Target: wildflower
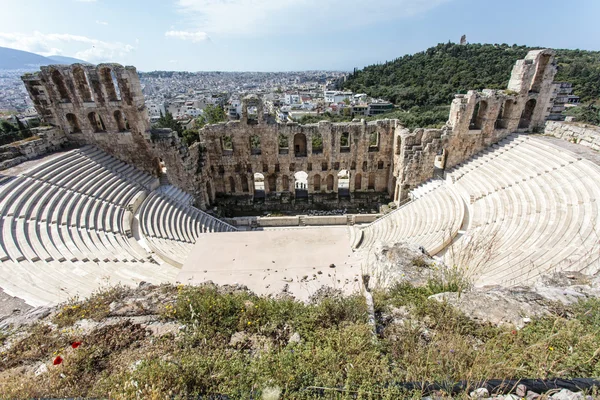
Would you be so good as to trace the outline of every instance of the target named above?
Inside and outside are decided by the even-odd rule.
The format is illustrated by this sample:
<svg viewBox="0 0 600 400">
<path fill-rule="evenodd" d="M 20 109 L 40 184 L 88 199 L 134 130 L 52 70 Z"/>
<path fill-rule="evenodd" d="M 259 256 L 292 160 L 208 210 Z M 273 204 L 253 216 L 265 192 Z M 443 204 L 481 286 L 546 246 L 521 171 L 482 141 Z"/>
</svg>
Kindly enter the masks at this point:
<svg viewBox="0 0 600 400">
<path fill-rule="evenodd" d="M 549 351 L 553 351 L 555 349 L 551 346 L 547 349 L 549 349 Z"/>
<path fill-rule="evenodd" d="M 54 366 L 61 364 L 63 360 L 63 359 L 60 355 L 56 357 L 55 357 L 53 361 L 53 365 L 56 365 Z"/>
<path fill-rule="evenodd" d="M 71 345 L 73 349 L 77 349 L 80 345 L 81 347 L 82 342 L 73 342 Z"/>
<path fill-rule="evenodd" d="M 511 333 L 512 335 L 516 335 L 517 333 L 517 331 L 516 330 L 512 330 Z"/>
</svg>

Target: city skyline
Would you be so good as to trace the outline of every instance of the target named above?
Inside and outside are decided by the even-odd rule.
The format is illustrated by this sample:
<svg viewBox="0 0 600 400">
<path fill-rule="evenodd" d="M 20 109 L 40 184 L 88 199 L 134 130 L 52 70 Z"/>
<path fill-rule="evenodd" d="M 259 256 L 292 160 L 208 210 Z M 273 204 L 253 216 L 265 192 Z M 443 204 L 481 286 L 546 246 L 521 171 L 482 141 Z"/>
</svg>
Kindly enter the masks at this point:
<svg viewBox="0 0 600 400">
<path fill-rule="evenodd" d="M 201 0 L 137 1 L 119 2 L 115 0 L 57 0 L 51 9 L 43 0 L 29 0 L 2 5 L 3 14 L 8 15 L 0 31 L 0 45 L 45 55 L 59 55 L 79 58 L 95 63 L 112 61 L 136 66 L 140 71 L 163 70 L 202 71 L 254 71 L 349 70 L 394 59 L 403 55 L 418 52 L 441 42 L 458 42 L 463 33 L 469 42 L 518 44 L 543 47 L 600 50 L 600 45 L 594 40 L 600 33 L 593 16 L 600 14 L 600 4 L 592 0 L 579 1 L 571 14 L 565 14 L 565 3 L 556 0 L 523 2 L 508 0 L 499 5 L 473 0 L 381 0 L 376 7 L 363 2 L 334 0 L 321 3 L 311 0 L 294 1 L 250 0 Z"/>
</svg>

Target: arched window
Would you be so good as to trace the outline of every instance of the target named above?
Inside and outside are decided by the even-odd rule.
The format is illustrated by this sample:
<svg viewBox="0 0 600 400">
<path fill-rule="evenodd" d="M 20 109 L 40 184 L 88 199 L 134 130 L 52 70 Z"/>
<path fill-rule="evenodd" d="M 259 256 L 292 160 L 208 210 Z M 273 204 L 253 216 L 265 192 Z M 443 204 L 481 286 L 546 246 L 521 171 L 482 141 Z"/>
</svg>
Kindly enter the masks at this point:
<svg viewBox="0 0 600 400">
<path fill-rule="evenodd" d="M 396 146 L 395 153 L 396 155 L 400 155 L 401 153 L 402 145 L 402 141 L 401 136 L 397 136 L 396 141 Z"/>
<path fill-rule="evenodd" d="M 503 104 L 500 109 L 498 117 L 495 123 L 495 127 L 498 129 L 504 129 L 508 128 L 508 124 L 510 120 L 513 109 L 514 101 L 508 98 Z"/>
<path fill-rule="evenodd" d="M 88 114 L 88 116 L 89 122 L 92 128 L 92 130 L 96 133 L 103 132 L 107 131 L 106 130 L 104 123 L 101 118 L 97 113 L 93 112 L 92 112 Z"/>
<path fill-rule="evenodd" d="M 347 132 L 343 132 L 340 138 L 340 151 L 341 153 L 350 152 L 350 134 Z"/>
<path fill-rule="evenodd" d="M 368 165 L 367 161 L 364 161 L 362 165 L 362 170 L 363 172 L 367 172 L 368 166 Z"/>
<path fill-rule="evenodd" d="M 320 175 L 316 174 L 318 175 L 314 175 L 313 180 L 314 191 L 318 193 L 321 189 L 321 179 Z"/>
<path fill-rule="evenodd" d="M 116 110 L 114 113 L 114 118 L 117 125 L 118 129 L 119 132 L 123 132 L 127 130 L 125 121 L 123 117 L 123 115 L 120 110 Z"/>
<path fill-rule="evenodd" d="M 77 118 L 75 114 L 70 113 L 65 115 L 70 128 L 70 133 L 80 133 L 81 131 L 79 123 Z"/>
<path fill-rule="evenodd" d="M 78 92 L 84 102 L 91 102 L 93 101 L 88 81 L 86 74 L 82 67 L 78 66 L 74 66 L 72 72 L 73 70 L 73 75 Z"/>
<path fill-rule="evenodd" d="M 230 194 L 231 193 L 235 193 L 236 191 L 235 179 L 234 178 L 230 176 L 229 179 Z"/>
<path fill-rule="evenodd" d="M 529 128 L 531 124 L 532 118 L 536 105 L 536 100 L 534 99 L 530 99 L 526 104 L 521 117 L 519 124 L 519 129 L 527 129 Z"/>
<path fill-rule="evenodd" d="M 384 168 L 384 162 L 382 161 L 378 161 L 377 168 L 381 170 L 382 169 Z"/>
<path fill-rule="evenodd" d="M 270 175 L 268 178 L 269 192 L 275 192 L 277 191 L 276 184 L 276 176 L 274 175 Z"/>
<path fill-rule="evenodd" d="M 362 190 L 362 176 L 359 172 L 355 177 L 355 190 Z"/>
<path fill-rule="evenodd" d="M 312 154 L 319 154 L 323 153 L 323 139 L 321 134 L 317 132 L 317 133 L 312 134 Z"/>
<path fill-rule="evenodd" d="M 107 67 L 102 67 L 99 72 L 101 80 L 104 86 L 105 90 L 107 94 L 108 101 L 120 101 L 120 96 L 117 91 L 118 85 L 115 74 L 111 69 Z M 114 85 L 117 84 L 117 86 Z"/>
<path fill-rule="evenodd" d="M 488 104 L 485 100 L 482 100 L 476 104 L 472 117 L 469 128 L 471 130 L 478 130 L 482 129 L 483 124 L 485 120 L 487 112 Z"/>
<path fill-rule="evenodd" d="M 368 151 L 371 152 L 375 152 L 379 150 L 379 144 L 380 136 L 379 132 L 374 132 L 369 135 L 369 146 Z"/>
<path fill-rule="evenodd" d="M 206 184 L 207 200 L 209 206 L 213 201 L 213 196 L 212 187 L 209 181 L 207 181 Z"/>
<path fill-rule="evenodd" d="M 294 137 L 294 151 L 295 157 L 306 157 L 307 153 L 307 143 L 306 136 L 302 133 L 297 133 Z"/>
<path fill-rule="evenodd" d="M 221 138 L 221 143 L 223 155 L 227 155 L 228 156 L 233 154 L 233 141 L 231 136 L 230 135 L 226 135 Z"/>
<path fill-rule="evenodd" d="M 333 191 L 334 185 L 334 178 L 331 174 L 327 176 L 327 191 Z"/>
<path fill-rule="evenodd" d="M 279 154 L 289 154 L 289 140 L 287 136 L 283 134 L 279 134 L 278 140 Z"/>
<path fill-rule="evenodd" d="M 289 191 L 289 179 L 287 175 L 283 175 L 282 178 L 282 191 Z"/>
<path fill-rule="evenodd" d="M 261 173 L 255 173 L 254 176 L 254 196 L 256 199 L 260 199 L 265 197 L 265 178 L 263 174 Z"/>
<path fill-rule="evenodd" d="M 54 69 L 51 74 L 51 78 L 58 91 L 59 96 L 61 101 L 70 103 L 71 101 L 69 94 L 62 75 L 58 70 Z"/>
<path fill-rule="evenodd" d="M 249 193 L 249 188 L 248 179 L 246 175 L 242 175 L 240 176 L 241 180 L 241 183 L 243 192 L 247 193 L 248 191 Z"/>
<path fill-rule="evenodd" d="M 368 189 L 371 190 L 375 190 L 375 177 L 376 179 L 375 173 L 370 173 L 368 177 Z"/>
<path fill-rule="evenodd" d="M 339 196 L 350 196 L 350 173 L 348 170 L 344 169 L 344 170 L 339 171 L 337 175 L 337 191 Z"/>
</svg>

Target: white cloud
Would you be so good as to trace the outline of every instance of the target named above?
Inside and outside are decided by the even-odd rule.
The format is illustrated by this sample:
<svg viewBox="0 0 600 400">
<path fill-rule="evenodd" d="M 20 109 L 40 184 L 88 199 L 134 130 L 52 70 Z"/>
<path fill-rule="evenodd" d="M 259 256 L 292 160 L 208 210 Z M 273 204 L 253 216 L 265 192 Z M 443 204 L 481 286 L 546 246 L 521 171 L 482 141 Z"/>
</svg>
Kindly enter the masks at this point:
<svg viewBox="0 0 600 400">
<path fill-rule="evenodd" d="M 183 40 L 188 40 L 194 42 L 199 42 L 204 41 L 209 39 L 207 33 L 199 31 L 195 32 L 187 31 L 176 31 L 172 30 L 166 32 L 165 35 L 167 37 L 175 38 Z"/>
<path fill-rule="evenodd" d="M 173 0 L 177 8 L 189 21 L 193 25 L 203 32 L 229 34 L 293 33 L 298 34 L 316 29 L 324 33 L 336 32 L 378 22 L 389 22 L 423 13 L 451 0 L 380 0 L 373 4 L 360 0 L 196 0 Z"/>
<path fill-rule="evenodd" d="M 45 34 L 35 31 L 29 34 L 17 33 L 8 33 L 0 32 L 0 46 L 12 48 L 32 52 L 46 56 L 51 55 L 67 55 L 82 59 L 93 63 L 108 61 L 113 61 L 124 57 L 135 49 L 132 45 L 126 44 L 119 42 L 107 42 L 82 36 L 67 34 Z"/>
<path fill-rule="evenodd" d="M 96 22 L 95 20 L 96 24 L 101 25 L 105 25 L 103 26 L 109 25 L 109 23 L 105 21 L 96 20 Z"/>
</svg>

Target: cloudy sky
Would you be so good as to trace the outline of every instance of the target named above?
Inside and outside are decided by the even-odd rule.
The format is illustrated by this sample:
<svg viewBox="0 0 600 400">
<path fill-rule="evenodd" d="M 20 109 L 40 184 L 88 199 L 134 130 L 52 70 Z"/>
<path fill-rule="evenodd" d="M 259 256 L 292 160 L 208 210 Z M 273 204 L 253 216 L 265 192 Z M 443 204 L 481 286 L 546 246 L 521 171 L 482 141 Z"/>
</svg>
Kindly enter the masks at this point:
<svg viewBox="0 0 600 400">
<path fill-rule="evenodd" d="M 80 58 L 92 62 L 112 61 L 136 66 L 141 70 L 186 70 L 269 71 L 323 69 L 346 70 L 392 59 L 405 54 L 417 52 L 441 42 L 457 42 L 462 34 L 466 34 L 469 42 L 521 44 L 559 48 L 573 48 L 600 50 L 599 0 L 378 0 L 374 1 L 364 0 L 0 0 L 0 46 L 15 48 L 45 55 L 55 54 Z"/>
</svg>

